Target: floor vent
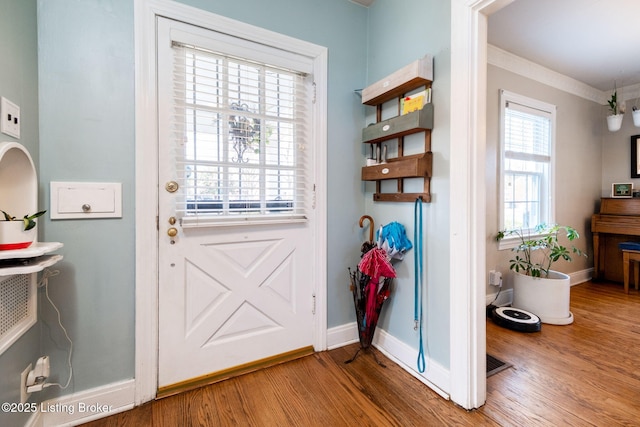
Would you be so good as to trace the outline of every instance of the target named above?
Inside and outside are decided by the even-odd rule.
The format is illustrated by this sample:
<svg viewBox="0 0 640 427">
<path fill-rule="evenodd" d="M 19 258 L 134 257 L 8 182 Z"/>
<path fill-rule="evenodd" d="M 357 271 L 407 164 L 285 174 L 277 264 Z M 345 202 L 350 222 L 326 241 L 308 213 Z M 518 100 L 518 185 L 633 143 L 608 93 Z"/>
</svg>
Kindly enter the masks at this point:
<svg viewBox="0 0 640 427">
<path fill-rule="evenodd" d="M 0 277 L 0 355 L 36 322 L 36 274 L 20 274 L 6 277 Z"/>
<path fill-rule="evenodd" d="M 491 355 L 487 354 L 486 357 L 487 361 L 486 366 L 487 364 L 487 377 L 488 377 L 497 373 L 512 366 L 510 363 L 504 362 Z"/>
</svg>

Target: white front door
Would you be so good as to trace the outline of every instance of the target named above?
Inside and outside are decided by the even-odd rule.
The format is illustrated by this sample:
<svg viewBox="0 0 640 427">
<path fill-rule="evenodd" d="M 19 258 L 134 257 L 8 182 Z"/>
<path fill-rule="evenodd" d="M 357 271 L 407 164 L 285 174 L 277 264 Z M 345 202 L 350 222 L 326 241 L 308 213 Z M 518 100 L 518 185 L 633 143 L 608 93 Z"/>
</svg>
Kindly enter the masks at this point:
<svg viewBox="0 0 640 427">
<path fill-rule="evenodd" d="M 314 189 L 314 151 L 294 110 L 306 107 L 290 93 L 306 94 L 310 76 L 307 71 L 298 72 L 291 66 L 301 59 L 269 58 L 275 49 L 159 17 L 158 27 L 159 219 L 159 348 L 158 385 L 160 389 L 209 376 L 289 352 L 311 347 L 314 342 L 314 293 L 316 289 Z M 301 96 L 310 103 L 312 97 Z"/>
</svg>

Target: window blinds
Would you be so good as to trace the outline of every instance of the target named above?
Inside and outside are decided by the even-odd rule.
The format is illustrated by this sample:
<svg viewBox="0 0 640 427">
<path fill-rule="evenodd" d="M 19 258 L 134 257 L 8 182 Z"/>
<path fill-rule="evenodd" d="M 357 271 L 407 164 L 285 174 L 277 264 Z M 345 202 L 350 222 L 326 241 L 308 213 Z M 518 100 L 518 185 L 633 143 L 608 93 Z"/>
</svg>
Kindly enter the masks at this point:
<svg viewBox="0 0 640 427">
<path fill-rule="evenodd" d="M 176 213 L 182 220 L 183 226 L 258 221 L 294 221 L 307 219 L 309 206 L 308 156 L 310 109 L 309 83 L 310 77 L 306 74 L 174 42 L 173 99 L 171 128 L 175 174 L 181 191 L 176 200 Z"/>
<path fill-rule="evenodd" d="M 508 102 L 505 111 L 505 157 L 521 160 L 527 160 L 539 162 L 550 162 L 551 158 L 551 121 L 550 114 L 542 111 L 520 105 L 512 102 Z"/>
</svg>

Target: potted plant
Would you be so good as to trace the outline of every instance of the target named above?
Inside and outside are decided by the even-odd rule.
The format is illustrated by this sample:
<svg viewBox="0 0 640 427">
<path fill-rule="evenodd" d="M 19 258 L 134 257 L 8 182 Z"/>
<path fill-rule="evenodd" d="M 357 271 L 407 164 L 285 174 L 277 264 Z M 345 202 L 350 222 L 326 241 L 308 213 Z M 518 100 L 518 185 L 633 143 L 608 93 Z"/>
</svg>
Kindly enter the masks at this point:
<svg viewBox="0 0 640 427">
<path fill-rule="evenodd" d="M 639 127 L 640 127 L 640 110 L 635 102 L 632 108 L 632 115 L 634 126 Z"/>
<path fill-rule="evenodd" d="M 18 219 L 4 211 L 0 211 L 3 215 L 0 218 L 0 250 L 4 250 L 23 249 L 29 247 L 35 239 L 35 231 L 36 224 L 35 219 L 45 214 L 46 211 L 41 211 L 31 215 L 27 214 L 22 218 Z"/>
<path fill-rule="evenodd" d="M 609 131 L 614 132 L 620 129 L 621 127 L 623 117 L 625 108 L 624 107 L 624 103 L 619 103 L 617 99 L 617 90 L 614 89 L 610 99 L 607 101 L 609 108 L 609 112 L 611 113 L 607 118 L 607 123 Z"/>
<path fill-rule="evenodd" d="M 510 269 L 515 271 L 513 286 L 513 306 L 536 314 L 543 323 L 562 325 L 573 323 L 573 314 L 569 311 L 570 297 L 570 279 L 568 275 L 551 269 L 553 263 L 562 259 L 568 261 L 572 261 L 572 255 L 587 256 L 585 252 L 571 244 L 565 247 L 559 240 L 561 233 L 570 243 L 579 238 L 578 232 L 570 226 L 540 224 L 534 228 L 533 233 L 526 233 L 519 229 L 499 231 L 496 239 L 501 240 L 509 236 L 516 236 L 519 244 L 512 249 L 516 254 L 514 258 L 510 260 Z"/>
</svg>

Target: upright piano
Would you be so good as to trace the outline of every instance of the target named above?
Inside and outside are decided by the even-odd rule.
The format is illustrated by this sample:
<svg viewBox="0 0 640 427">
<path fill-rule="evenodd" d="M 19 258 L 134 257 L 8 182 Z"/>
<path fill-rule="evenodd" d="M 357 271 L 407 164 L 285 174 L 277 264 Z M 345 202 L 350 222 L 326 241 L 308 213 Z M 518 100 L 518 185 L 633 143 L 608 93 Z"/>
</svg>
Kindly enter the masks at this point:
<svg viewBox="0 0 640 427">
<path fill-rule="evenodd" d="M 599 213 L 592 215 L 591 228 L 593 236 L 594 260 L 594 278 L 619 282 L 623 282 L 622 254 L 618 247 L 619 242 L 630 241 L 640 242 L 640 198 L 602 198 Z"/>
</svg>

